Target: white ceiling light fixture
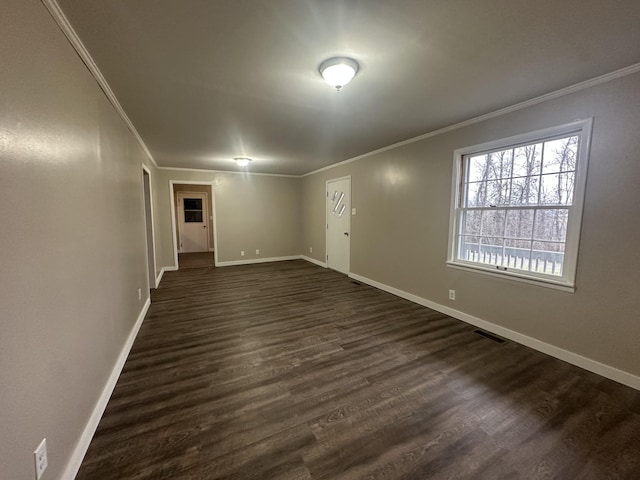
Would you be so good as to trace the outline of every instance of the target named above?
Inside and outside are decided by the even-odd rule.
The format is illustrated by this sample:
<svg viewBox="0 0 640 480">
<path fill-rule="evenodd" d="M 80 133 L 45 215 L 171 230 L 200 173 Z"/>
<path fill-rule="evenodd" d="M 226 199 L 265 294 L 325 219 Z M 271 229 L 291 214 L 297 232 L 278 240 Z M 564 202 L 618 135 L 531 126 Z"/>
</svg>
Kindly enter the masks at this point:
<svg viewBox="0 0 640 480">
<path fill-rule="evenodd" d="M 252 160 L 250 158 L 246 157 L 235 157 L 234 160 L 236 161 L 237 165 L 241 167 L 245 167 L 249 165 L 249 164 Z"/>
<path fill-rule="evenodd" d="M 326 82 L 338 91 L 352 80 L 358 71 L 359 67 L 358 63 L 354 59 L 346 57 L 332 57 L 322 62 L 319 67 L 320 73 Z"/>
</svg>

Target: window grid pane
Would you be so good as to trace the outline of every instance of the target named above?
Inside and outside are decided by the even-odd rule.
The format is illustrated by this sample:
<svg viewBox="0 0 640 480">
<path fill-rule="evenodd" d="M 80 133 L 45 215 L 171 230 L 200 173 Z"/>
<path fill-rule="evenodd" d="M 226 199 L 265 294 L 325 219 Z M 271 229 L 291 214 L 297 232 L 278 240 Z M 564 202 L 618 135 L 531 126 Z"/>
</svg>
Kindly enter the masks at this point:
<svg viewBox="0 0 640 480">
<path fill-rule="evenodd" d="M 459 260 L 555 276 L 562 276 L 569 208 L 572 204 L 577 160 L 578 135 L 570 135 L 511 148 L 463 157 L 463 183 L 460 213 L 461 217 L 457 254 Z"/>
</svg>

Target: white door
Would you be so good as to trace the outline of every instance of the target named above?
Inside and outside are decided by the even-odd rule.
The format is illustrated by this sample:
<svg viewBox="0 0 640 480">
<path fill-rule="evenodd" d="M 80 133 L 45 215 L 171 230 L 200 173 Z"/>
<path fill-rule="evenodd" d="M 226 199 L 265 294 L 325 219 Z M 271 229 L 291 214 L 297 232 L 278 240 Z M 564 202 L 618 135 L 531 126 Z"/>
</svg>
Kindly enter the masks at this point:
<svg viewBox="0 0 640 480">
<path fill-rule="evenodd" d="M 179 219 L 180 217 L 179 226 L 180 246 L 179 250 L 181 253 L 198 252 L 208 252 L 208 235 L 207 220 L 208 216 L 207 201 L 208 194 L 203 193 L 178 193 Z"/>
<path fill-rule="evenodd" d="M 342 273 L 348 274 L 350 270 L 350 226 L 351 204 L 351 188 L 350 177 L 327 181 L 326 204 L 326 217 L 327 221 L 326 240 L 327 266 Z"/>
</svg>

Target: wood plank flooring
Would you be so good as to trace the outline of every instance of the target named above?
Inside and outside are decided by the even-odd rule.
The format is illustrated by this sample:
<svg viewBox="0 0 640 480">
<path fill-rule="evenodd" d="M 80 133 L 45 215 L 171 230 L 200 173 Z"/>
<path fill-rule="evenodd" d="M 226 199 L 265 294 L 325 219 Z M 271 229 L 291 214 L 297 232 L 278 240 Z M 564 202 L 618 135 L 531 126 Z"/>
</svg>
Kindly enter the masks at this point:
<svg viewBox="0 0 640 480">
<path fill-rule="evenodd" d="M 196 252 L 194 253 L 178 253 L 178 263 L 180 269 L 192 268 L 213 267 L 215 266 L 214 257 L 214 252 Z"/>
<path fill-rule="evenodd" d="M 640 479 L 640 393 L 512 342 L 500 344 L 473 332 L 473 327 L 301 260 L 275 263 L 166 272 L 77 477 L 82 480 L 328 479 Z"/>
</svg>

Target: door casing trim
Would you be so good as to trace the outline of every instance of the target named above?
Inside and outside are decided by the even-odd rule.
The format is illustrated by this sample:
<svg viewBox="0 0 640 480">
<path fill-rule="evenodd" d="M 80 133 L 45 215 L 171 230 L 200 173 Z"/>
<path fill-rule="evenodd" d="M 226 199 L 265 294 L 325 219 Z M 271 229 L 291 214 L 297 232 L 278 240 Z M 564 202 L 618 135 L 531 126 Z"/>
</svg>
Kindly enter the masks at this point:
<svg viewBox="0 0 640 480">
<path fill-rule="evenodd" d="M 175 205 L 175 193 L 174 185 L 178 184 L 210 186 L 211 190 L 209 210 L 213 216 L 214 264 L 217 267 L 219 263 L 218 258 L 219 252 L 218 245 L 217 213 L 215 209 L 216 204 L 215 199 L 215 193 L 214 182 L 175 180 L 169 180 L 170 194 L 171 219 L 173 246 L 174 260 L 173 269 L 179 270 L 177 240 L 176 212 Z"/>
</svg>

